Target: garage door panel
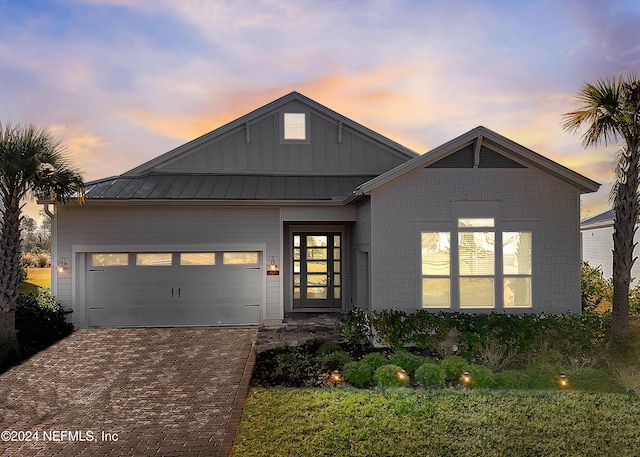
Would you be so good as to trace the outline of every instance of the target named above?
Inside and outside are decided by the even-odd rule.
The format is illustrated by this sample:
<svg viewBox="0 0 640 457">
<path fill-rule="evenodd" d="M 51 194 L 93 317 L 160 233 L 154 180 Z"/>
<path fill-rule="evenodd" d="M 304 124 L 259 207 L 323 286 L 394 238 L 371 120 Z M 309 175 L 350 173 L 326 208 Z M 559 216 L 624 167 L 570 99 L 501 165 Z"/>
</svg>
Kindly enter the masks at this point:
<svg viewBox="0 0 640 457">
<path fill-rule="evenodd" d="M 101 268 L 89 268 L 87 278 L 89 326 L 162 326 L 185 325 L 231 325 L 254 324 L 260 323 L 264 284 L 263 271 L 260 267 L 248 267 L 244 265 L 183 265 L 176 261 L 173 265 L 151 266 L 132 265 Z"/>
</svg>

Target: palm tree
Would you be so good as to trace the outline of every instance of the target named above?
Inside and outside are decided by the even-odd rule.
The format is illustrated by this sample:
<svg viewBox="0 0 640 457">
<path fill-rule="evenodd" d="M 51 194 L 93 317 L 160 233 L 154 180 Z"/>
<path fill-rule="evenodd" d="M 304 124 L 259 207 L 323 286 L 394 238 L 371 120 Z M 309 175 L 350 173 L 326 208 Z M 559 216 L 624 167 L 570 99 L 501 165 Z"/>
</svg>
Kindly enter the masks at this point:
<svg viewBox="0 0 640 457">
<path fill-rule="evenodd" d="M 65 157 L 63 148 L 47 130 L 37 128 L 31 125 L 25 126 L 0 123 L 0 195 L 1 199 L 0 242 L 0 346 L 7 358 L 16 357 L 19 352 L 15 328 L 15 313 L 20 283 L 20 262 L 21 244 L 20 225 L 25 198 L 39 198 L 65 202 L 75 197 L 84 198 L 84 186 L 82 178 L 79 173 L 71 168 Z"/>
<path fill-rule="evenodd" d="M 611 193 L 615 215 L 613 241 L 613 286 L 612 341 L 617 347 L 627 346 L 629 338 L 629 288 L 631 280 L 631 269 L 635 260 L 633 256 L 635 231 L 640 211 L 640 204 L 638 195 L 640 154 L 640 81 L 633 71 L 626 76 L 598 79 L 593 84 L 585 83 L 578 93 L 577 98 L 581 105 L 578 110 L 564 114 L 564 130 L 575 133 L 582 125 L 587 126 L 582 138 L 585 147 L 616 142 L 622 139 L 622 148 L 616 158 L 616 181 Z"/>
</svg>

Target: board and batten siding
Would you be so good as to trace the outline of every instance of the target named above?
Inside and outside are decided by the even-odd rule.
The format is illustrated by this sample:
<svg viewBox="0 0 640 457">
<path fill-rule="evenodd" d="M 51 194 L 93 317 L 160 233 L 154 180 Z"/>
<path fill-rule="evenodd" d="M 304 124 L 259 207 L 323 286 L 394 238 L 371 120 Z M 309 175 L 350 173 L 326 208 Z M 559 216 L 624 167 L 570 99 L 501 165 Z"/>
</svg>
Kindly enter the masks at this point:
<svg viewBox="0 0 640 457">
<path fill-rule="evenodd" d="M 148 247 L 158 250 L 162 246 L 174 247 L 186 249 L 190 246 L 204 246 L 231 250 L 249 246 L 266 246 L 263 263 L 272 256 L 280 257 L 280 217 L 278 208 L 224 208 L 192 206 L 140 206 L 134 205 L 112 206 L 92 206 L 88 204 L 83 206 L 57 206 L 55 220 L 55 232 L 57 240 L 57 260 L 65 258 L 68 264 L 65 273 L 55 273 L 57 282 L 55 291 L 57 300 L 66 308 L 74 310 L 71 321 L 81 326 L 85 308 L 84 295 L 83 271 L 76 271 L 73 255 L 73 246 L 105 246 L 105 251 L 109 251 L 111 246 L 134 246 L 142 250 Z M 266 306 L 263 316 L 264 320 L 282 320 L 282 311 L 279 276 L 266 277 Z M 73 274 L 77 279 L 74 293 Z"/>
<path fill-rule="evenodd" d="M 169 173 L 252 173 L 341 175 L 350 174 L 380 174 L 406 161 L 407 157 L 403 156 L 382 144 L 366 138 L 361 134 L 343 124 L 341 135 L 339 123 L 315 112 L 298 103 L 292 103 L 250 124 L 238 127 L 220 138 L 197 147 L 192 151 L 158 166 L 154 171 Z M 310 124 L 310 143 L 280 143 L 280 113 L 288 111 L 309 112 Z"/>
<path fill-rule="evenodd" d="M 372 250 L 371 254 L 372 306 L 374 310 L 392 307 L 411 311 L 421 307 L 420 232 L 435 226 L 451 227 L 453 223 L 453 207 L 459 202 L 466 204 L 492 202 L 499 207 L 499 223 L 508 225 L 513 230 L 533 230 L 533 311 L 551 313 L 573 312 L 580 313 L 580 279 L 579 214 L 580 194 L 578 189 L 544 172 L 534 169 L 431 169 L 417 170 L 373 190 L 371 196 Z M 514 313 L 524 309 L 513 309 Z"/>
</svg>

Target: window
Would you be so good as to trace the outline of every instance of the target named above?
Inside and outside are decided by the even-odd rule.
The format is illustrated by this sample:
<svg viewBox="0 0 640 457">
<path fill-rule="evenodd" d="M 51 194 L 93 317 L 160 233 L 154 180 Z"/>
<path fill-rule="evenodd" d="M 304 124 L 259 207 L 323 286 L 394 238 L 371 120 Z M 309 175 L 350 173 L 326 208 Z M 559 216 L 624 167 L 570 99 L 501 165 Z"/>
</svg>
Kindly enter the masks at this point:
<svg viewBox="0 0 640 457">
<path fill-rule="evenodd" d="M 180 253 L 180 266 L 211 265 L 216 265 L 215 252 L 195 252 L 191 253 Z"/>
<path fill-rule="evenodd" d="M 172 262 L 172 253 L 137 253 L 136 256 L 136 266 L 171 266 Z"/>
<path fill-rule="evenodd" d="M 128 266 L 128 253 L 97 253 L 91 255 L 91 263 L 93 267 L 100 266 Z"/>
<path fill-rule="evenodd" d="M 490 308 L 495 306 L 495 244 L 494 219 L 462 219 L 458 219 L 458 255 L 459 277 L 459 303 L 461 308 L 476 307 L 483 307 Z"/>
<path fill-rule="evenodd" d="M 444 232 L 423 232 L 421 245 L 422 253 L 422 306 L 425 308 L 450 308 L 450 233 Z"/>
<path fill-rule="evenodd" d="M 493 218 L 458 218 L 453 231 L 421 231 L 421 270 L 422 308 L 531 308 L 532 302 L 532 231 L 499 231 Z"/>
<path fill-rule="evenodd" d="M 259 252 L 224 252 L 223 255 L 223 264 L 232 265 L 254 265 L 259 263 Z"/>
<path fill-rule="evenodd" d="M 310 135 L 309 114 L 305 112 L 282 112 L 280 118 L 281 127 L 280 130 L 282 143 L 310 143 Z"/>
<path fill-rule="evenodd" d="M 503 232 L 502 237 L 504 300 L 504 307 L 532 307 L 531 297 L 532 285 L 531 287 L 532 271 L 532 232 Z"/>
</svg>

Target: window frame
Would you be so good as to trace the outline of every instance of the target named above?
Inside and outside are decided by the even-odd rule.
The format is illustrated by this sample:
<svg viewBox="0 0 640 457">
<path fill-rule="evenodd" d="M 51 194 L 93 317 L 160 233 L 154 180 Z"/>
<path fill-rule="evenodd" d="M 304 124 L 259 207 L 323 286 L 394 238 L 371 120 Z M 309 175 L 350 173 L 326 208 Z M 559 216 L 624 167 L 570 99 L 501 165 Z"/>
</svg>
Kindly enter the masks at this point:
<svg viewBox="0 0 640 457">
<path fill-rule="evenodd" d="M 507 311 L 511 313 L 533 310 L 536 296 L 536 259 L 535 250 L 537 221 L 501 221 L 493 211 L 480 212 L 475 211 L 471 214 L 454 212 L 451 222 L 437 222 L 431 223 L 425 222 L 417 225 L 417 255 L 418 285 L 417 302 L 419 309 L 438 311 L 486 312 L 501 311 Z M 460 234 L 466 232 L 494 232 L 494 270 L 493 275 L 494 301 L 493 306 L 461 306 L 460 279 L 470 275 L 461 275 L 459 251 Z M 449 276 L 450 290 L 449 307 L 424 306 L 423 299 L 423 279 L 437 276 L 423 274 L 422 264 L 423 260 L 423 248 L 422 239 L 423 233 L 435 233 L 448 233 L 450 241 Z M 503 251 L 504 233 L 530 233 L 530 274 L 504 274 L 504 268 L 505 255 Z M 505 299 L 505 279 L 512 278 L 525 278 L 529 278 L 529 306 L 506 306 Z M 463 228 L 458 228 L 458 219 L 473 218 L 487 219 L 494 217 L 494 227 L 490 228 L 467 227 Z"/>
<path fill-rule="evenodd" d="M 281 110 L 279 118 L 280 144 L 310 144 L 311 130 L 311 116 L 309 111 L 299 109 Z M 304 115 L 304 121 L 305 139 L 295 138 L 286 138 L 286 130 L 285 119 L 287 114 L 300 114 Z"/>
</svg>

